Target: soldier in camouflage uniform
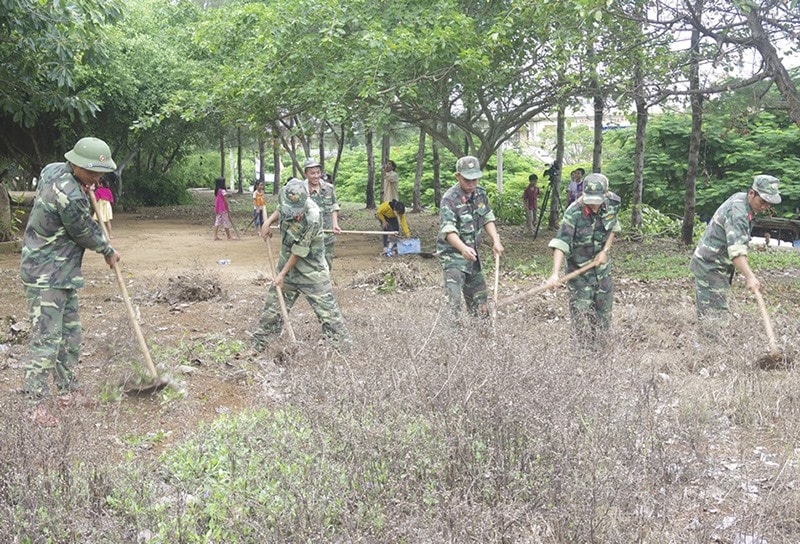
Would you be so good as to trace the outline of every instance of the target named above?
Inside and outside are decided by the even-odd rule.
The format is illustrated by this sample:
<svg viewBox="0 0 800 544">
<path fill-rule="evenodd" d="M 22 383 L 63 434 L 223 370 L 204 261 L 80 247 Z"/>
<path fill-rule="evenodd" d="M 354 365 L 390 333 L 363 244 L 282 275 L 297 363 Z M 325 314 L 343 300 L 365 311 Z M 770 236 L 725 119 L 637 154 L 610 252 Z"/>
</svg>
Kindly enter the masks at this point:
<svg viewBox="0 0 800 544">
<path fill-rule="evenodd" d="M 318 162 L 312 159 L 307 159 L 304 164 L 304 170 L 308 192 L 310 197 L 319 207 L 323 221 L 322 228 L 330 232 L 324 233 L 325 239 L 325 258 L 327 262 L 329 271 L 331 271 L 334 253 L 334 245 L 335 235 L 341 232 L 338 222 L 339 206 L 333 185 L 321 179 L 321 168 Z"/>
<path fill-rule="evenodd" d="M 736 268 L 744 275 L 747 288 L 754 292 L 760 288 L 760 283 L 749 267 L 747 247 L 755 214 L 766 211 L 771 205 L 780 203 L 779 180 L 769 175 L 756 175 L 749 191 L 734 194 L 718 208 L 708 225 L 690 261 L 690 268 L 696 279 L 696 307 L 701 326 L 701 332 L 710 337 L 717 335 L 726 324 L 728 312 L 727 293 Z"/>
<path fill-rule="evenodd" d="M 282 286 L 287 309 L 291 309 L 300 294 L 305 296 L 321 324 L 324 335 L 338 342 L 349 342 L 349 337 L 339 308 L 334 297 L 326 258 L 320 209 L 309 196 L 304 180 L 291 179 L 281 190 L 279 208 L 267 221 L 262 229 L 262 234 L 268 237 L 270 224 L 279 218 L 282 244 L 277 266 L 279 272 L 273 281 L 273 287 L 268 291 L 263 313 L 254 336 L 254 350 L 262 352 L 270 341 L 280 335 L 283 324 L 276 286 Z"/>
<path fill-rule="evenodd" d="M 482 262 L 478 252 L 482 230 L 488 234 L 493 243 L 492 250 L 495 255 L 502 255 L 504 249 L 495 225 L 495 217 L 490 207 L 488 198 L 484 189 L 476 184 L 483 174 L 477 157 L 466 156 L 457 160 L 455 176 L 458 182 L 445 193 L 440 204 L 440 221 L 437 242 L 437 253 L 443 268 L 445 299 L 453 320 L 457 319 L 461 312 L 461 303 L 462 293 L 468 312 L 471 316 L 488 315 L 487 304 L 487 292 Z"/>
<path fill-rule="evenodd" d="M 614 241 L 615 233 L 622 229 L 617 219 L 621 204 L 619 196 L 608 190 L 608 179 L 602 174 L 594 173 L 585 177 L 583 195 L 568 206 L 556 237 L 550 241 L 549 247 L 553 248 L 553 271 L 545 283 L 553 285 L 557 283 L 565 258 L 567 262 L 567 272 L 571 272 L 593 261 L 597 263 L 594 268 L 568 282 L 570 297 L 570 308 L 573 330 L 577 338 L 590 343 L 600 339 L 597 335 L 597 328 L 605 330 L 610 329 L 613 301 L 613 282 L 608 254 Z"/>
<path fill-rule="evenodd" d="M 101 229 L 93 219 L 87 192 L 93 184 L 98 184 L 104 173 L 113 172 L 116 168 L 108 147 L 103 141 L 95 138 L 82 138 L 65 156 L 68 162 L 48 164 L 41 172 L 32 210 L 25 230 L 21 261 L 21 278 L 24 285 L 31 328 L 29 348 L 24 364 L 24 392 L 30 399 L 39 400 L 49 395 L 48 376 L 52 374 L 59 393 L 67 393 L 77 387 L 74 369 L 78 362 L 81 342 L 81 328 L 78 311 L 77 289 L 84 286 L 81 268 L 84 251 L 88 249 L 102 254 L 112 268 L 121 256 L 110 246 Z"/>
</svg>

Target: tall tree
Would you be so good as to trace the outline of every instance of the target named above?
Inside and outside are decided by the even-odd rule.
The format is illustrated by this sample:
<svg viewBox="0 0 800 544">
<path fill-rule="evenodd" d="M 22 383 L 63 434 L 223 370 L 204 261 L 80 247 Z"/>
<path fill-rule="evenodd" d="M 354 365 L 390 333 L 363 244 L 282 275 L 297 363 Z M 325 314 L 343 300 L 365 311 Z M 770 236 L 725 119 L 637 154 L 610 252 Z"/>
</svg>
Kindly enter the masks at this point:
<svg viewBox="0 0 800 544">
<path fill-rule="evenodd" d="M 685 21 L 702 36 L 712 39 L 717 48 L 717 56 L 721 57 L 732 49 L 741 55 L 744 50 L 754 50 L 762 60 L 761 71 L 774 82 L 786 101 L 786 107 L 795 124 L 800 125 L 800 94 L 780 56 L 778 46 L 790 53 L 798 53 L 797 30 L 800 26 L 800 11 L 797 6 L 797 2 L 789 2 L 769 0 L 755 0 L 747 2 L 711 2 L 705 9 L 705 18 L 703 11 L 698 11 L 697 6 L 688 0 L 684 0 Z"/>
<path fill-rule="evenodd" d="M 365 130 L 365 143 L 367 155 L 368 173 L 368 177 L 365 198 L 367 209 L 376 209 L 375 192 L 375 172 L 376 174 L 375 164 L 374 147 L 373 142 L 374 134 L 373 130 L 369 128 Z"/>
<path fill-rule="evenodd" d="M 685 184 L 685 200 L 684 213 L 681 232 L 681 238 L 684 244 L 691 245 L 693 240 L 693 232 L 696 204 L 696 189 L 702 127 L 703 95 L 700 91 L 700 44 L 701 36 L 699 30 L 695 28 L 692 32 L 691 39 L 691 59 L 689 80 L 691 91 L 695 91 L 691 96 L 692 126 L 688 152 L 687 169 Z M 693 11 L 698 18 L 702 18 L 704 0 L 694 0 Z"/>
<path fill-rule="evenodd" d="M 91 70 L 107 61 L 106 34 L 108 27 L 123 15 L 123 3 L 119 0 L 75 0 L 71 2 L 42 2 L 34 0 L 0 1 L 0 114 L 0 157 L 12 157 L 25 171 L 28 178 L 38 174 L 39 169 L 73 141 L 62 139 L 58 126 L 74 118 L 87 119 L 98 110 L 97 99 L 77 84 L 76 77 L 81 70 Z"/>
<path fill-rule="evenodd" d="M 421 181 L 424 167 L 426 134 L 424 129 L 420 129 L 419 134 L 418 148 L 416 158 L 416 165 L 412 199 L 412 212 L 419 212 L 422 210 L 421 203 Z"/>
</svg>

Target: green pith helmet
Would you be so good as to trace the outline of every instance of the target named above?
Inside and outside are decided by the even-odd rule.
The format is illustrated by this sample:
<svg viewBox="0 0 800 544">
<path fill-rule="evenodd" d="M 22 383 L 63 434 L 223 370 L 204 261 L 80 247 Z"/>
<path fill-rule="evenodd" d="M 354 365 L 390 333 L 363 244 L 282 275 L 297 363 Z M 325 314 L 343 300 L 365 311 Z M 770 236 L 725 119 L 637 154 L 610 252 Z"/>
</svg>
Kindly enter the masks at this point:
<svg viewBox="0 0 800 544">
<path fill-rule="evenodd" d="M 87 137 L 79 140 L 75 145 L 73 149 L 65 153 L 65 158 L 74 165 L 87 170 L 106 173 L 115 171 L 117 167 L 111 156 L 111 152 L 109 146 L 103 141 L 97 138 L 91 137 Z"/>
</svg>

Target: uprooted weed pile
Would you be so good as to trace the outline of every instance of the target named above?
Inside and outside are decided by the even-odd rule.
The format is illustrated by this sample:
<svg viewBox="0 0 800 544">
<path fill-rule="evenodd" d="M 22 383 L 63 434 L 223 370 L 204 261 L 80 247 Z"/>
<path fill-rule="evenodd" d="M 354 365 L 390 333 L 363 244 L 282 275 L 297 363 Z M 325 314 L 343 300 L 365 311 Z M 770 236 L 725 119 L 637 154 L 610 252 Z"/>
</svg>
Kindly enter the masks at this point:
<svg viewBox="0 0 800 544">
<path fill-rule="evenodd" d="M 153 297 L 156 302 L 171 304 L 197 302 L 210 300 L 222 295 L 221 283 L 218 275 L 210 272 L 200 272 L 192 274 L 180 275 L 168 278 L 165 286 L 154 293 Z"/>
<path fill-rule="evenodd" d="M 613 329 L 602 349 L 585 348 L 569 337 L 565 293 L 553 293 L 502 313 L 495 325 L 483 321 L 460 333 L 441 322 L 439 301 L 428 289 L 375 295 L 395 312 L 349 314 L 354 348 L 341 351 L 311 342 L 301 343 L 277 366 L 267 358 L 245 369 L 260 409 L 222 416 L 152 461 L 130 454 L 126 463 L 110 466 L 85 451 L 69 429 L 47 433 L 18 421 L 8 427 L 0 449 L 0 523 L 5 541 L 23 541 L 28 534 L 48 534 L 53 541 L 108 542 L 710 542 L 800 542 L 800 491 L 798 467 L 800 426 L 800 380 L 796 372 L 765 373 L 752 367 L 765 348 L 757 334 L 758 316 L 743 305 L 726 339 L 714 346 L 695 345 L 689 297 L 672 297 L 656 291 L 629 304 L 620 296 Z M 800 337 L 789 312 L 775 316 L 777 331 L 785 346 L 798 346 Z"/>
<path fill-rule="evenodd" d="M 395 289 L 402 290 L 413 290 L 425 286 L 435 285 L 440 279 L 426 269 L 422 269 L 417 262 L 393 260 L 395 261 L 384 261 L 379 267 L 355 272 L 348 286 L 353 289 L 374 288 L 381 292 L 391 291 Z"/>
</svg>

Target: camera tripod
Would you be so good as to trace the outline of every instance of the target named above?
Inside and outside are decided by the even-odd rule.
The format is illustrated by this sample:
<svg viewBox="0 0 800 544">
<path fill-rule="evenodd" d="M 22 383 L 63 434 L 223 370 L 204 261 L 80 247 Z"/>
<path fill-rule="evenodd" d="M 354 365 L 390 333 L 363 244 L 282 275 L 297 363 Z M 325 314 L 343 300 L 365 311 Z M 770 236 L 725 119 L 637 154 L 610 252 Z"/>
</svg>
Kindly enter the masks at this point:
<svg viewBox="0 0 800 544">
<path fill-rule="evenodd" d="M 540 211 L 536 227 L 533 237 L 534 241 L 537 237 L 546 210 L 549 215 L 549 200 L 552 195 L 553 183 L 552 177 L 550 177 L 550 180 L 542 200 L 542 204 L 539 209 Z M 559 214 L 563 213 L 563 208 L 559 199 Z"/>
</svg>

